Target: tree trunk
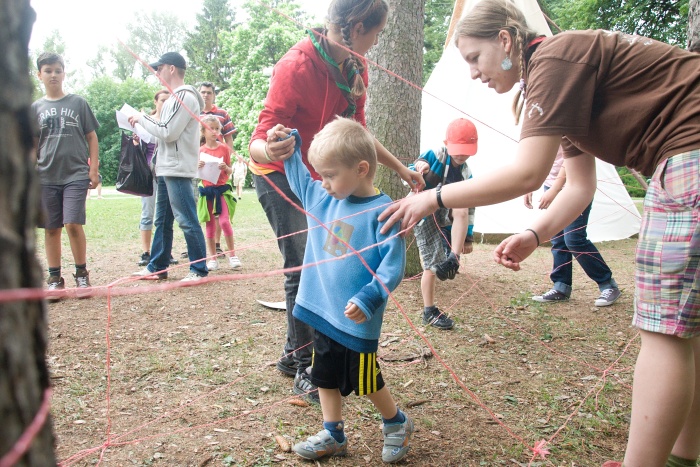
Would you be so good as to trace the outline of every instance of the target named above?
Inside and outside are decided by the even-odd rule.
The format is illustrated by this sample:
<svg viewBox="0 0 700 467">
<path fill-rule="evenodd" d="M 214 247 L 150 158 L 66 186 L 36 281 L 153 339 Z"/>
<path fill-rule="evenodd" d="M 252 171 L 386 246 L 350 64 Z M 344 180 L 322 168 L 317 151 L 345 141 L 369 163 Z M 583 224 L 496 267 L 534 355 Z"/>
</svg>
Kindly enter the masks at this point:
<svg viewBox="0 0 700 467">
<path fill-rule="evenodd" d="M 35 14 L 27 0 L 0 0 L 0 46 L 5 52 L 0 55 L 0 160 L 0 276 L 0 293 L 20 288 L 42 288 L 41 272 L 35 254 L 35 232 L 39 202 L 39 191 L 32 156 L 35 120 L 30 111 L 32 92 L 28 63 L 28 45 Z M 44 300 L 0 302 L 0 465 L 11 462 L 18 441 L 38 414 L 49 382 L 49 374 L 45 359 L 46 347 L 46 308 Z M 50 417 L 46 417 L 25 453 L 16 459 L 16 466 L 50 466 L 56 464 L 53 448 L 54 440 Z"/>
<path fill-rule="evenodd" d="M 689 0 L 689 15 L 688 38 L 688 45 L 700 40 L 700 0 Z"/>
<path fill-rule="evenodd" d="M 420 146 L 421 91 L 400 80 L 384 70 L 369 64 L 369 87 L 367 107 L 367 125 L 369 129 L 386 148 L 406 165 L 418 157 Z M 368 56 L 369 60 L 413 83 L 422 83 L 422 60 L 423 46 L 424 2 L 420 0 L 392 0 L 390 13 L 386 28 L 380 37 L 378 46 L 372 49 Z M 376 185 L 395 200 L 406 196 L 408 189 L 393 171 L 380 166 L 376 178 Z M 411 245 L 407 253 L 406 275 L 410 277 L 422 272 L 417 249 L 411 235 L 406 242 Z"/>
</svg>

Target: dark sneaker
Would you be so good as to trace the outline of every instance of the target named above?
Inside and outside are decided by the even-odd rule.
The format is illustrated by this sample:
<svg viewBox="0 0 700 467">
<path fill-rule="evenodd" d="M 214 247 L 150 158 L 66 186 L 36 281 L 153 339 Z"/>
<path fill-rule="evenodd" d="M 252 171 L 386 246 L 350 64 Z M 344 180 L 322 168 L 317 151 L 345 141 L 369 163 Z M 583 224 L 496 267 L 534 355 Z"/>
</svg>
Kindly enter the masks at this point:
<svg viewBox="0 0 700 467">
<path fill-rule="evenodd" d="M 396 423 L 383 426 L 384 444 L 382 452 L 382 461 L 389 463 L 394 463 L 399 461 L 405 457 L 410 448 L 410 440 L 414 431 L 414 425 L 411 418 L 405 415 L 406 419 L 403 423 Z"/>
<path fill-rule="evenodd" d="M 150 252 L 145 252 L 143 253 L 142 253 L 140 261 L 138 263 L 139 266 L 146 266 L 149 264 L 150 260 Z"/>
<path fill-rule="evenodd" d="M 460 266 L 459 259 L 452 251 L 447 259 L 432 269 L 439 280 L 443 281 L 448 279 L 450 280 L 454 279 Z"/>
<path fill-rule="evenodd" d="M 304 368 L 303 370 L 299 370 L 295 376 L 293 390 L 295 394 L 302 395 L 310 402 L 316 404 L 320 404 L 320 400 L 318 394 L 318 388 L 311 382 L 309 373 Z"/>
<path fill-rule="evenodd" d="M 65 289 L 65 282 L 63 278 L 59 276 L 49 276 L 47 283 L 48 284 L 47 291 L 56 291 Z M 50 303 L 55 303 L 61 300 L 62 297 L 48 297 L 47 300 Z"/>
<path fill-rule="evenodd" d="M 316 460 L 328 456 L 345 456 L 347 453 L 347 437 L 341 443 L 335 440 L 328 430 L 324 429 L 316 435 L 310 437 L 305 441 L 295 444 L 292 449 L 296 454 L 305 459 L 312 460 Z"/>
<path fill-rule="evenodd" d="M 178 264 L 179 262 L 179 260 L 175 259 L 171 254 L 170 259 L 170 264 L 173 265 Z"/>
<path fill-rule="evenodd" d="M 220 246 L 217 246 L 216 249 L 216 253 L 218 258 L 225 258 L 225 255 L 223 251 Z"/>
<path fill-rule="evenodd" d="M 276 368 L 285 375 L 291 377 L 295 377 L 297 373 L 298 363 L 293 360 L 291 356 L 283 355 L 276 363 Z"/>
<path fill-rule="evenodd" d="M 537 295 L 530 297 L 533 301 L 545 303 L 554 302 L 568 301 L 570 297 L 565 294 L 554 289 L 552 289 L 547 292 L 541 295 Z"/>
<path fill-rule="evenodd" d="M 429 311 L 423 311 L 423 324 L 430 325 L 439 329 L 446 330 L 451 330 L 454 326 L 454 321 L 447 315 L 443 313 L 436 307 Z"/>
<path fill-rule="evenodd" d="M 621 293 L 619 288 L 610 288 L 602 291 L 600 296 L 595 302 L 595 306 L 602 307 L 611 305 L 620 297 Z"/>
</svg>

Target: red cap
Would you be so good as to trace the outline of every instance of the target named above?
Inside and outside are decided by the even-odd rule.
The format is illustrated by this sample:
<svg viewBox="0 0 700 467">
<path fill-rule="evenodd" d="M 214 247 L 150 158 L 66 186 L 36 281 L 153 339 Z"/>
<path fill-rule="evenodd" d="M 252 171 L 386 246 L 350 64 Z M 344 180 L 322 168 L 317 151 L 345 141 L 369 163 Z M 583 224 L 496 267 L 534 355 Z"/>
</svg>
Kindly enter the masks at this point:
<svg viewBox="0 0 700 467">
<path fill-rule="evenodd" d="M 445 143 L 449 155 L 467 155 L 471 156 L 476 154 L 478 138 L 476 127 L 469 119 L 461 118 L 452 121 L 447 127 Z"/>
</svg>

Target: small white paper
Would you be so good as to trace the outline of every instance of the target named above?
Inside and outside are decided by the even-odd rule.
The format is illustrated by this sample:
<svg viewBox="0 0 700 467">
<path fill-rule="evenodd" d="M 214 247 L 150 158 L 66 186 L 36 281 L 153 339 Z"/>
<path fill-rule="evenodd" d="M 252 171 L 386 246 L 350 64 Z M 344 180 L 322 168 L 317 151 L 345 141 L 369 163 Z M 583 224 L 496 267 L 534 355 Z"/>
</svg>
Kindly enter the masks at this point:
<svg viewBox="0 0 700 467">
<path fill-rule="evenodd" d="M 219 178 L 221 171 L 219 168 L 219 165 L 223 160 L 206 153 L 199 153 L 199 160 L 204 162 L 204 166 L 198 169 L 197 178 L 216 184 Z"/>
<path fill-rule="evenodd" d="M 128 118 L 133 115 L 141 113 L 137 111 L 137 110 L 125 103 L 120 110 L 116 110 L 116 117 L 119 128 L 129 131 L 135 132 L 144 143 L 149 144 L 156 138 L 153 135 L 146 131 L 144 127 L 138 123 L 133 128 L 128 121 Z"/>
</svg>

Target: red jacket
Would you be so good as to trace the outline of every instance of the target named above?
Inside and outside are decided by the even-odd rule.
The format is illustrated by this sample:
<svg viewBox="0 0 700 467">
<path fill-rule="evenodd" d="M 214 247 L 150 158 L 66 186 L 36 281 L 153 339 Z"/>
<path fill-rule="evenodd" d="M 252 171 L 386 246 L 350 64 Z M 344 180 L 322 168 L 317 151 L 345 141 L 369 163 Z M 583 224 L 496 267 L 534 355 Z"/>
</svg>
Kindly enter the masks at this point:
<svg viewBox="0 0 700 467">
<path fill-rule="evenodd" d="M 307 153 L 313 136 L 338 115 L 342 114 L 348 106 L 347 101 L 333 80 L 327 68 L 326 63 L 318 53 L 308 36 L 292 47 L 274 67 L 264 107 L 259 116 L 259 122 L 254 131 L 251 140 L 261 139 L 266 140 L 268 130 L 277 124 L 297 129 L 302 139 L 301 153 L 303 161 L 315 180 L 320 178 L 308 162 Z M 275 171 L 284 173 L 284 162 L 260 164 L 251 159 L 251 166 L 262 174 Z M 365 126 L 365 94 L 356 101 L 356 113 L 352 118 Z M 361 76 L 366 86 L 368 83 L 367 67 Z"/>
</svg>

